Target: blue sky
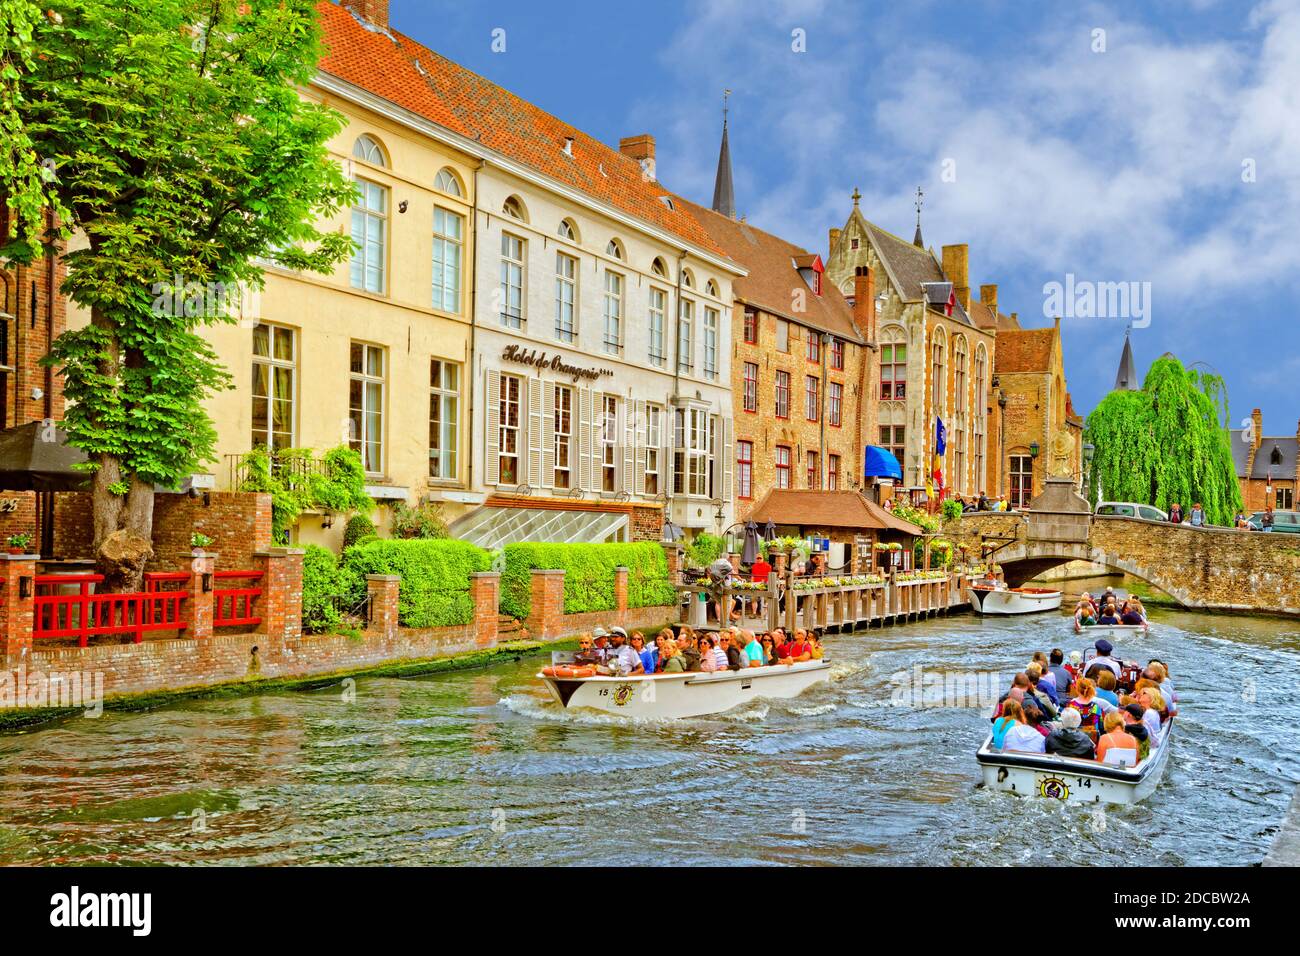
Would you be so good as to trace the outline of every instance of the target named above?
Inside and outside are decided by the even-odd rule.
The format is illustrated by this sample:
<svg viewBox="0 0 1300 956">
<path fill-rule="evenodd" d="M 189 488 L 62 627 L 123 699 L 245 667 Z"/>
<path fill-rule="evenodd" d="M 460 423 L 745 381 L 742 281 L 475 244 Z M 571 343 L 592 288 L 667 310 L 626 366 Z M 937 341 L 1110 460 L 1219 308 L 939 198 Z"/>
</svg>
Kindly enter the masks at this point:
<svg viewBox="0 0 1300 956">
<path fill-rule="evenodd" d="M 392 26 L 609 143 L 646 131 L 656 136 L 658 177 L 672 189 L 707 204 L 711 198 L 720 129 L 721 90 L 732 88 L 731 136 L 738 212 L 755 224 L 825 254 L 828 228 L 844 224 L 857 186 L 868 219 L 910 238 L 915 187 L 926 191 L 923 228 L 927 244 L 969 243 L 972 286 L 997 282 L 1002 312 L 1017 311 L 1024 326 L 1046 325 L 1044 285 L 1052 281 L 1150 283 L 1149 324 L 1132 332 L 1140 374 L 1164 351 L 1216 368 L 1227 380 L 1234 424 L 1260 406 L 1267 434 L 1293 434 L 1300 412 L 1300 330 L 1292 306 L 1300 270 L 1300 10 L 1298 0 L 1150 0 L 1146 3 L 928 2 L 819 2 L 815 0 L 703 0 L 681 3 L 391 1 Z M 1128 318 L 1064 318 L 1066 370 L 1077 409 L 1086 414 L 1112 385 Z M 505 30 L 505 52 L 490 49 L 496 29 Z"/>
</svg>

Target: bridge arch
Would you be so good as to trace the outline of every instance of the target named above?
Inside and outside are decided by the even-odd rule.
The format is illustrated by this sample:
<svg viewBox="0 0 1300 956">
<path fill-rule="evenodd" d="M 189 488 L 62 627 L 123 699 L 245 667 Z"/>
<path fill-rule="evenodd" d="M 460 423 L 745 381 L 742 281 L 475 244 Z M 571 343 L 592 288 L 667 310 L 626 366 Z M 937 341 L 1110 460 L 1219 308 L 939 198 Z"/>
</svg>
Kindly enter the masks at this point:
<svg viewBox="0 0 1300 956">
<path fill-rule="evenodd" d="M 1085 561 L 1139 578 L 1185 606 L 1190 606 L 1181 588 L 1170 580 L 1170 575 L 1148 567 L 1133 559 L 1113 554 L 1087 544 L 1050 543 L 1044 542 L 1019 542 L 997 553 L 993 558 L 1002 568 L 1009 586 L 1020 586 L 1050 569 L 1074 561 Z"/>
</svg>

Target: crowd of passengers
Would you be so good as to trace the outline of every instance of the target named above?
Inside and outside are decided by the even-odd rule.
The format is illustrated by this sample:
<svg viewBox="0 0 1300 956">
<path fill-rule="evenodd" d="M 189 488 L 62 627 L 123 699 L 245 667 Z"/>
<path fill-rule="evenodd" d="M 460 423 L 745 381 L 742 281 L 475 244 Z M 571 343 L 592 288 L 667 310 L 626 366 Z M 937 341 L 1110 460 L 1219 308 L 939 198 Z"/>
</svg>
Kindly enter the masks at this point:
<svg viewBox="0 0 1300 956">
<path fill-rule="evenodd" d="M 1118 659 L 1110 642 L 1102 638 L 1094 643 L 1096 655 L 1085 662 L 1082 653 L 1073 650 L 1067 659 L 1061 649 L 1036 653 L 1025 670 L 1016 674 L 1008 691 L 999 699 L 992 716 L 992 749 L 1052 754 L 1116 765 L 1134 765 L 1146 759 L 1159 744 L 1164 723 L 1176 714 L 1176 696 L 1167 665 L 1159 659 L 1151 659 L 1145 667 Z"/>
<path fill-rule="evenodd" d="M 1097 625 L 1120 625 L 1139 626 L 1147 624 L 1147 615 L 1141 600 L 1135 595 L 1120 599 L 1111 588 L 1107 587 L 1105 592 L 1096 600 L 1087 592 L 1083 593 L 1075 610 L 1075 622 L 1080 627 L 1087 627 Z"/>
<path fill-rule="evenodd" d="M 781 628 L 759 634 L 751 630 L 731 627 L 712 633 L 696 633 L 691 627 L 683 625 L 676 631 L 668 627 L 661 629 L 649 645 L 640 633 L 629 635 L 623 627 L 615 627 L 609 632 L 598 626 L 591 637 L 582 636 L 574 660 L 576 664 L 594 665 L 598 673 L 619 676 L 632 676 L 662 673 L 736 671 L 748 668 L 789 665 L 823 658 L 820 636 L 813 630 L 796 629 L 789 635 Z"/>
</svg>

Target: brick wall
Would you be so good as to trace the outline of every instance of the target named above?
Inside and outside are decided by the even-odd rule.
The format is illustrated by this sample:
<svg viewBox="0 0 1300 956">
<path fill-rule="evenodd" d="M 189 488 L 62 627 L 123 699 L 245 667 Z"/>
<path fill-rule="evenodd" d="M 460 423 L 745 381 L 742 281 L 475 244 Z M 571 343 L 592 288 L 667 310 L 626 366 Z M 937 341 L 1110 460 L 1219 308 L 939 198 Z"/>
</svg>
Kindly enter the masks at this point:
<svg viewBox="0 0 1300 956">
<path fill-rule="evenodd" d="M 0 364 L 11 366 L 14 371 L 0 372 L 0 427 L 8 427 L 46 418 L 63 419 L 64 401 L 60 376 L 39 364 L 47 351 L 47 343 L 61 334 L 66 328 L 66 300 L 58 291 L 66 277 L 66 265 L 61 255 L 53 258 L 54 297 L 49 296 L 51 270 L 46 258 L 40 258 L 29 264 L 0 269 L 0 312 L 13 318 L 5 319 L 7 354 L 0 356 Z M 7 212 L 0 201 L 0 228 L 7 223 Z M 34 397 L 33 389 L 41 389 L 41 397 Z"/>
<path fill-rule="evenodd" d="M 212 491 L 195 499 L 186 495 L 161 493 L 155 495 L 153 541 L 155 553 L 146 570 L 174 570 L 178 555 L 190 551 L 190 535 L 197 531 L 213 538 L 210 549 L 219 555 L 218 569 L 249 569 L 255 554 L 271 547 L 271 498 L 266 494 Z M 55 495 L 54 557 L 64 559 L 93 558 L 90 492 L 70 492 Z"/>
</svg>

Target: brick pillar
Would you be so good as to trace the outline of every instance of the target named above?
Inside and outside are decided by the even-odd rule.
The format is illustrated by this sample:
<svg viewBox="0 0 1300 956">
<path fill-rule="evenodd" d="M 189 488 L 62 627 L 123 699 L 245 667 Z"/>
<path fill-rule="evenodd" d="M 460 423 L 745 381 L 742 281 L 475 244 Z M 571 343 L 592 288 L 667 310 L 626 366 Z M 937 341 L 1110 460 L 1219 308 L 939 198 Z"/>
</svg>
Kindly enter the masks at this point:
<svg viewBox="0 0 1300 956">
<path fill-rule="evenodd" d="M 16 668 L 20 658 L 31 650 L 34 622 L 33 601 L 37 555 L 7 555 L 1 555 L 0 573 L 5 579 L 0 587 L 3 603 L 0 607 L 0 639 L 3 643 L 4 654 Z M 29 597 L 19 597 L 21 587 L 20 583 L 23 578 L 28 578 Z"/>
<path fill-rule="evenodd" d="M 676 585 L 681 583 L 680 575 L 682 568 L 682 546 L 675 542 L 661 542 L 667 561 L 668 579 L 670 584 Z"/>
<path fill-rule="evenodd" d="M 399 601 L 400 575 L 368 574 L 366 578 L 370 604 L 369 629 L 377 632 L 387 638 L 394 636 L 399 626 Z"/>
<path fill-rule="evenodd" d="M 470 574 L 470 594 L 474 609 L 473 624 L 475 630 L 477 643 L 482 646 L 494 646 L 498 638 L 499 572 L 477 572 Z"/>
<path fill-rule="evenodd" d="M 773 560 L 772 564 L 773 568 L 778 574 L 783 575 L 786 569 L 787 561 L 787 554 L 784 552 L 776 552 L 773 556 Z"/>
<path fill-rule="evenodd" d="M 214 601 L 215 579 L 208 577 L 207 590 L 204 589 L 204 576 L 214 573 L 217 554 L 206 552 L 200 555 L 186 555 L 189 563 L 190 577 L 186 585 L 186 601 L 189 626 L 181 635 L 196 639 L 210 638 L 213 634 L 215 605 Z"/>
<path fill-rule="evenodd" d="M 303 550 L 290 548 L 274 548 L 254 553 L 255 568 L 264 572 L 261 580 L 262 594 L 259 600 L 261 621 L 257 633 L 265 633 L 271 638 L 295 639 L 301 636 L 302 598 L 302 572 Z"/>
<path fill-rule="evenodd" d="M 533 569 L 531 573 L 531 609 L 526 625 L 532 638 L 544 640 L 558 635 L 561 627 L 564 605 L 564 585 L 565 571 L 561 569 Z"/>
<path fill-rule="evenodd" d="M 628 584 L 629 568 L 620 566 L 615 568 L 614 575 L 615 609 L 619 616 L 619 623 L 622 623 L 628 609 Z"/>
</svg>

